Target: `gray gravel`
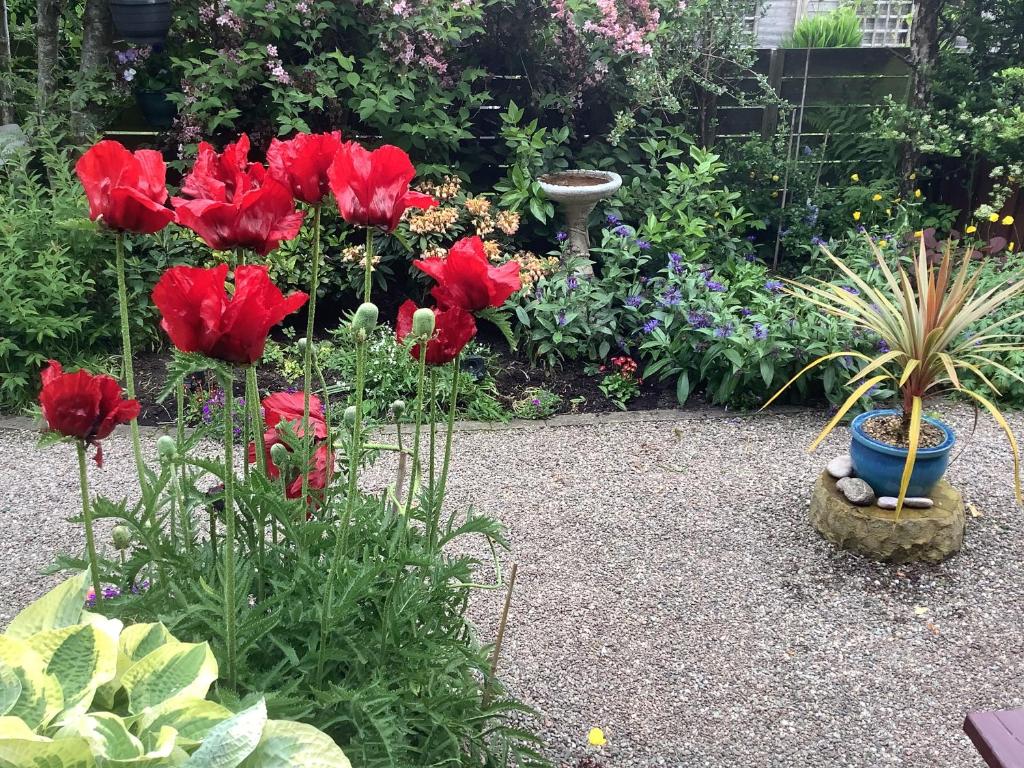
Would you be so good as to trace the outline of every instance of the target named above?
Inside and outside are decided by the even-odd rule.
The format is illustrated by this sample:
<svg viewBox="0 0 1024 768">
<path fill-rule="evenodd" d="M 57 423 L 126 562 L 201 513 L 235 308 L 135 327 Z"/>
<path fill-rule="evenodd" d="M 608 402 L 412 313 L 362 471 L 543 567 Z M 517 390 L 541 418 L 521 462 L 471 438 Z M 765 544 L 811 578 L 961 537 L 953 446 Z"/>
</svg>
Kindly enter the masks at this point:
<svg viewBox="0 0 1024 768">
<path fill-rule="evenodd" d="M 970 517 L 964 551 L 941 566 L 884 566 L 835 550 L 806 523 L 807 500 L 816 475 L 849 441 L 843 429 L 814 456 L 804 450 L 825 420 L 820 412 L 738 418 L 717 412 L 681 412 L 676 421 L 459 433 L 450 501 L 497 515 L 508 527 L 519 575 L 500 673 L 515 692 L 538 710 L 551 756 L 569 768 L 587 753 L 586 730 L 600 725 L 609 740 L 600 757 L 607 766 L 982 766 L 960 727 L 968 709 L 1024 706 L 1024 518 L 1012 498 L 1009 455 L 999 429 L 984 421 L 949 475 L 979 515 Z M 0 622 L 47 585 L 36 573 L 56 548 L 81 547 L 81 532 L 63 521 L 73 513 L 77 490 L 73 456 L 64 446 L 39 451 L 28 433 L 0 432 L 0 504 L 8 534 L 0 544 Z M 108 468 L 94 472 L 96 491 L 119 494 L 128 486 L 118 471 L 131 466 L 125 439 L 107 440 Z M 503 595 L 481 591 L 472 606 L 483 639 L 493 638 Z M 946 414 L 962 436 L 971 431 L 971 412 L 957 408 Z M 1013 416 L 1013 425 L 1024 435 L 1024 416 Z"/>
</svg>

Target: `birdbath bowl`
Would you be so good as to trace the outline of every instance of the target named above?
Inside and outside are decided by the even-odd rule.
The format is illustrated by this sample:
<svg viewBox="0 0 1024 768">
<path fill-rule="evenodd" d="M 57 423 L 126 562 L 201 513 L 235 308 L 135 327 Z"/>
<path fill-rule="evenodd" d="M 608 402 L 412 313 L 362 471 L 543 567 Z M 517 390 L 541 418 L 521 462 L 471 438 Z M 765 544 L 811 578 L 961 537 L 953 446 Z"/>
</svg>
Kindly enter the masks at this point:
<svg viewBox="0 0 1024 768">
<path fill-rule="evenodd" d="M 566 170 L 540 176 L 538 181 L 545 194 L 563 208 L 565 217 L 568 237 L 568 247 L 571 252 L 584 257 L 589 257 L 590 243 L 588 228 L 588 218 L 597 202 L 614 194 L 622 184 L 621 176 L 613 172 L 593 170 Z"/>
</svg>

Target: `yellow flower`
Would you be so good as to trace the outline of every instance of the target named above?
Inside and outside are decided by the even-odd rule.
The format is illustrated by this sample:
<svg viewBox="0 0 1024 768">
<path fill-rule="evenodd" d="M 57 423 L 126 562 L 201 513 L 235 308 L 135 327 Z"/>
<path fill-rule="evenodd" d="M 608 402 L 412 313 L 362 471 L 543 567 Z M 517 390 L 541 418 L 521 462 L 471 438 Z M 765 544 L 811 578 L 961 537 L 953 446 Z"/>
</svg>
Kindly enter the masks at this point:
<svg viewBox="0 0 1024 768">
<path fill-rule="evenodd" d="M 916 189 L 915 188 L 914 193 L 915 198 L 920 199 L 922 196 L 922 192 L 920 189 Z"/>
<path fill-rule="evenodd" d="M 989 221 L 994 223 L 998 221 L 999 217 L 998 213 L 991 213 L 989 217 Z"/>
<path fill-rule="evenodd" d="M 921 238 L 923 235 L 923 230 L 918 230 L 914 232 L 914 237 L 917 238 Z"/>
<path fill-rule="evenodd" d="M 1011 241 L 1008 245 L 1007 247 L 1009 252 L 1014 252 L 1015 248 L 1015 242 Z"/>
<path fill-rule="evenodd" d="M 772 174 L 771 180 L 774 182 L 778 182 L 780 179 L 779 175 L 775 174 L 773 176 Z"/>
<path fill-rule="evenodd" d="M 877 193 L 872 196 L 872 201 L 878 202 L 882 199 L 882 195 Z"/>
<path fill-rule="evenodd" d="M 915 180 L 916 178 L 916 172 L 914 172 L 909 175 L 909 179 L 911 180 Z"/>
<path fill-rule="evenodd" d="M 978 228 L 974 225 L 970 225 L 966 228 L 965 232 L 968 234 L 972 234 L 976 232 Z"/>
<path fill-rule="evenodd" d="M 892 216 L 892 209 L 890 208 L 886 208 L 886 212 L 887 216 Z"/>
<path fill-rule="evenodd" d="M 854 211 L 852 215 L 853 215 L 854 222 L 855 221 L 859 221 L 861 218 L 861 212 L 859 211 Z"/>
<path fill-rule="evenodd" d="M 850 176 L 851 181 L 855 182 L 859 182 L 860 180 L 859 174 L 855 173 Z"/>
<path fill-rule="evenodd" d="M 1014 218 L 1010 215 L 1006 215 L 1002 220 L 1002 224 L 1006 226 L 1011 226 L 1014 222 Z"/>
<path fill-rule="evenodd" d="M 588 743 L 592 746 L 599 747 L 604 746 L 608 743 L 602 729 L 597 727 L 589 729 L 588 736 Z"/>
<path fill-rule="evenodd" d="M 882 239 L 878 243 L 879 248 L 884 248 L 888 245 L 887 240 Z"/>
</svg>

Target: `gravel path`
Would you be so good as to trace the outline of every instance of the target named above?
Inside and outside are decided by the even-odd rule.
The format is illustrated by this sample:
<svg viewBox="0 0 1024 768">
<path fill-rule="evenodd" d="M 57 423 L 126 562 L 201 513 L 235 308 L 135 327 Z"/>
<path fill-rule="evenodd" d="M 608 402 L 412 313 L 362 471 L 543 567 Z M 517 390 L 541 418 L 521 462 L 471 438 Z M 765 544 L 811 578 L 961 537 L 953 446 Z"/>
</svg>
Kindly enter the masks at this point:
<svg viewBox="0 0 1024 768">
<path fill-rule="evenodd" d="M 999 430 L 985 421 L 948 475 L 975 507 L 963 552 L 941 566 L 883 566 L 832 549 L 805 522 L 809 490 L 822 465 L 849 440 L 842 429 L 816 456 L 804 451 L 824 422 L 820 412 L 742 418 L 684 411 L 676 421 L 459 433 L 450 499 L 499 516 L 508 528 L 520 571 L 502 660 L 502 674 L 514 691 L 539 710 L 552 757 L 570 768 L 586 753 L 586 732 L 601 725 L 609 741 L 601 757 L 606 766 L 779 766 L 981 766 L 960 727 L 967 709 L 1024 706 L 1024 515 L 1013 503 L 1008 452 Z M 55 549 L 81 547 L 81 532 L 63 521 L 73 513 L 77 490 L 72 451 L 62 446 L 38 451 L 30 433 L 0 432 L 0 507 L 8 534 L 0 545 L 0 623 L 48 583 L 35 574 Z M 129 484 L 117 472 L 131 463 L 125 439 L 106 442 L 107 468 L 93 473 L 97 492 L 121 494 Z M 492 638 L 503 595 L 481 592 L 473 607 L 483 638 Z M 958 409 L 946 414 L 962 436 L 970 432 L 971 412 Z M 1024 415 L 1010 420 L 1024 435 Z"/>
</svg>

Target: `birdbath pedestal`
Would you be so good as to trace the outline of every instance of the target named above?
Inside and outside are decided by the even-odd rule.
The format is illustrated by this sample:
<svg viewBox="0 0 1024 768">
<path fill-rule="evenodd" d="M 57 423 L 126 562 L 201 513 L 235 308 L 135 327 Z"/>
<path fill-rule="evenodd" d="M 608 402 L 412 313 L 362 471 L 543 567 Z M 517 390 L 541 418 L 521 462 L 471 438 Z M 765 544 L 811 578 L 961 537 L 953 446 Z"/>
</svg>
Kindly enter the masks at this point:
<svg viewBox="0 0 1024 768">
<path fill-rule="evenodd" d="M 617 191 L 622 182 L 621 176 L 613 172 L 592 170 L 569 170 L 547 174 L 538 178 L 538 182 L 547 196 L 561 206 L 564 212 L 568 237 L 568 251 L 589 259 L 590 245 L 588 226 L 588 218 L 598 201 L 609 197 Z M 592 268 L 588 265 L 586 272 L 592 272 Z"/>
</svg>

